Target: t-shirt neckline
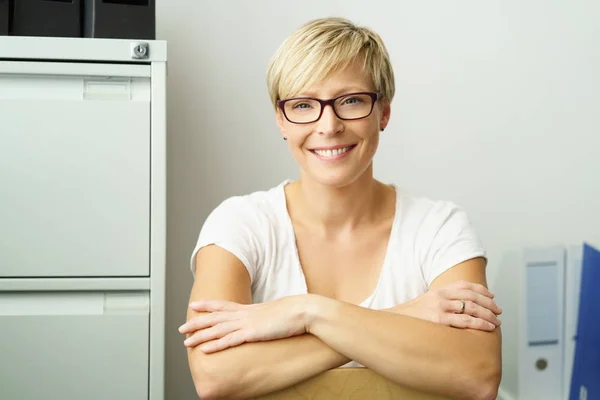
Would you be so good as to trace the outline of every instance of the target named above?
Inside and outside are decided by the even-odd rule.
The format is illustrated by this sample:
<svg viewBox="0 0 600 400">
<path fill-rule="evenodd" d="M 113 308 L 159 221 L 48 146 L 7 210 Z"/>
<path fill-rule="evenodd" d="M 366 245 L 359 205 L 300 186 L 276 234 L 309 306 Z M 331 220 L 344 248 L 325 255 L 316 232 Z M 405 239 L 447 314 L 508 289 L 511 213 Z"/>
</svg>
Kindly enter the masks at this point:
<svg viewBox="0 0 600 400">
<path fill-rule="evenodd" d="M 394 188 L 396 193 L 395 204 L 395 213 L 391 228 L 386 250 L 376 286 L 370 295 L 358 305 L 362 307 L 367 307 L 372 301 L 381 286 L 385 273 L 388 268 L 392 245 L 392 239 L 397 228 L 400 218 L 400 194 L 398 188 L 393 184 L 389 186 Z M 299 257 L 299 253 L 292 221 L 287 208 L 287 200 L 285 194 L 285 186 L 293 181 L 289 179 L 287 179 L 279 185 L 279 195 L 281 196 L 282 210 L 281 210 L 285 215 L 286 229 L 292 240 L 292 245 L 294 249 L 294 268 L 296 268 L 302 278 L 303 290 L 304 293 L 308 293 L 308 287 Z"/>
</svg>

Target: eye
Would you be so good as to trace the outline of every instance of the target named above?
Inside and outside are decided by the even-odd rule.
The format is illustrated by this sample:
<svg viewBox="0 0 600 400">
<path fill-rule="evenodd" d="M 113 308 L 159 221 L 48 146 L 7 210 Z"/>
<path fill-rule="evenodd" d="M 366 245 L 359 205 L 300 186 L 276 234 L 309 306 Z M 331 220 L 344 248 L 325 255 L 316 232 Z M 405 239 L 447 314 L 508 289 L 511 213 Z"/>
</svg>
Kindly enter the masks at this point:
<svg viewBox="0 0 600 400">
<path fill-rule="evenodd" d="M 361 97 L 357 96 L 351 96 L 353 97 L 348 97 L 344 99 L 343 98 L 342 105 L 351 105 L 363 103 L 364 101 Z"/>
<path fill-rule="evenodd" d="M 308 109 L 312 108 L 312 105 L 310 103 L 306 102 L 300 102 L 293 104 L 293 109 Z"/>
</svg>

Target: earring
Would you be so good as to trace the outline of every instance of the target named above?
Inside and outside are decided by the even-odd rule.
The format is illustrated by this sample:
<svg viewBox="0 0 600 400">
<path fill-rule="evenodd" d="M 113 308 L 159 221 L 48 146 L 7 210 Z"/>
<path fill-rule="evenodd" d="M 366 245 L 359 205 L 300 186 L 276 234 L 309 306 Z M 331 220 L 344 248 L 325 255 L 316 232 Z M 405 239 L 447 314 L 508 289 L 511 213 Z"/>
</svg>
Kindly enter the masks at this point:
<svg viewBox="0 0 600 400">
<path fill-rule="evenodd" d="M 385 128 L 381 128 L 380 131 L 383 132 Z"/>
<path fill-rule="evenodd" d="M 287 141 L 287 137 L 283 137 L 283 140 L 286 141 Z"/>
</svg>

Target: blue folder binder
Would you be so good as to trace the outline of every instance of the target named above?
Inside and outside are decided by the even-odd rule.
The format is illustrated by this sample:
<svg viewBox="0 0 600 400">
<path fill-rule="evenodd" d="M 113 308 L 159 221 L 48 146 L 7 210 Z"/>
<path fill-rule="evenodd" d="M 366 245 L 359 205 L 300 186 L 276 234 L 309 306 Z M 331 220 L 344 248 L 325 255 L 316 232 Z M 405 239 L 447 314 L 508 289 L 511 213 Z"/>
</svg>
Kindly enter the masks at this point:
<svg viewBox="0 0 600 400">
<path fill-rule="evenodd" d="M 574 364 L 570 390 L 569 400 L 589 399 L 588 400 L 600 399 L 600 251 L 584 243 L 582 263 L 581 288 Z"/>
</svg>

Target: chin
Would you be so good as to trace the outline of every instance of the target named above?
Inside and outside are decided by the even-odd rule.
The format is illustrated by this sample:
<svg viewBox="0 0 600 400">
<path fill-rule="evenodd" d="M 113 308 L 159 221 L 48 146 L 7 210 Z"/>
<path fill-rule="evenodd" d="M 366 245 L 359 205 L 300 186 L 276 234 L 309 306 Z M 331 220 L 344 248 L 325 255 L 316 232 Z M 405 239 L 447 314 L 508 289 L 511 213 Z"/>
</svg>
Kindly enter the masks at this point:
<svg viewBox="0 0 600 400">
<path fill-rule="evenodd" d="M 366 178 L 370 174 L 372 178 L 372 157 L 367 161 L 364 154 L 358 153 L 358 149 L 355 149 L 356 153 L 342 161 L 336 161 L 329 163 L 324 163 L 315 159 L 313 154 L 302 153 L 295 159 L 301 167 L 301 174 L 304 179 L 327 187 L 338 188 L 349 186 L 362 178 Z"/>
<path fill-rule="evenodd" d="M 341 171 L 337 172 L 324 173 L 323 171 L 311 171 L 310 173 L 306 174 L 308 178 L 314 182 L 330 188 L 340 188 L 348 186 L 355 182 L 362 174 L 353 174 L 346 172 L 345 173 Z"/>
</svg>

